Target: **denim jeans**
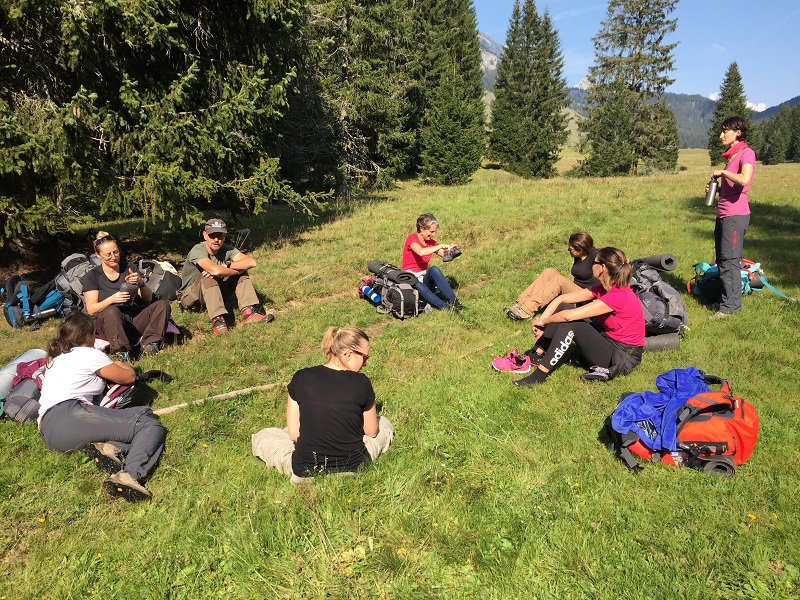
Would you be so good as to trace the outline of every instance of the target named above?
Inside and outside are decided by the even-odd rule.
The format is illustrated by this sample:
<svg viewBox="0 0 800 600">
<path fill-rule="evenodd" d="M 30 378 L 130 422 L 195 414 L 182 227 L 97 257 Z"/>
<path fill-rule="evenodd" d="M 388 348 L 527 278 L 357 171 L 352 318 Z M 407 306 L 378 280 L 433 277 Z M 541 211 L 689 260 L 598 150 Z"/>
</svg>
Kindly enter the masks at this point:
<svg viewBox="0 0 800 600">
<path fill-rule="evenodd" d="M 419 280 L 413 285 L 418 292 L 420 297 L 427 303 L 437 309 L 444 309 L 457 298 L 442 272 L 438 267 L 434 266 L 428 268 L 421 282 Z M 444 296 L 444 300 L 436 294 L 438 293 Z"/>
</svg>

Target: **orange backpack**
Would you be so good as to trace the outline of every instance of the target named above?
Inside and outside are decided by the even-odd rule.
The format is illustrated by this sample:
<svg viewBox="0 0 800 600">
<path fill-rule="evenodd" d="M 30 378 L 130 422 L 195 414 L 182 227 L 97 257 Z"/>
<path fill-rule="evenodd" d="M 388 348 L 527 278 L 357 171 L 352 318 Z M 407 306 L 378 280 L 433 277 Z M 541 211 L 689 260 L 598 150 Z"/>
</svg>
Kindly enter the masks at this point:
<svg viewBox="0 0 800 600">
<path fill-rule="evenodd" d="M 758 437 L 759 422 L 754 406 L 733 393 L 729 382 L 715 376 L 704 375 L 704 380 L 709 384 L 721 385 L 721 390 L 701 392 L 688 399 L 675 414 L 677 441 L 676 451 L 653 451 L 634 433 L 618 435 L 615 441 L 624 462 L 632 469 L 640 468 L 631 454 L 650 461 L 697 468 L 707 473 L 731 477 L 735 475 L 737 466 L 748 460 L 752 454 Z"/>
</svg>

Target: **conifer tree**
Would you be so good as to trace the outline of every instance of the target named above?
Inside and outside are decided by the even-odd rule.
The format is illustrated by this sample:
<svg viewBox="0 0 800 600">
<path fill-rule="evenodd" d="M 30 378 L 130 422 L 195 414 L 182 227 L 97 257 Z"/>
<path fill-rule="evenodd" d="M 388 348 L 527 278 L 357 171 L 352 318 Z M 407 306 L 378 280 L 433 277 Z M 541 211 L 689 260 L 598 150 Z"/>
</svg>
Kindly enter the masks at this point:
<svg viewBox="0 0 800 600">
<path fill-rule="evenodd" d="M 415 102 L 415 111 L 420 119 L 419 124 L 423 146 L 420 150 L 421 171 L 426 179 L 433 181 L 460 183 L 467 181 L 478 168 L 485 148 L 485 132 L 481 60 L 475 13 L 470 0 L 420 0 L 415 4 L 418 23 L 418 38 L 421 48 L 419 70 L 419 93 Z M 448 130 L 453 122 L 460 122 L 465 131 L 455 140 L 459 144 L 443 154 L 435 150 L 441 146 L 435 139 L 437 134 Z M 448 98 L 440 88 L 445 81 L 449 81 L 448 90 L 457 97 Z"/>
<path fill-rule="evenodd" d="M 596 63 L 588 71 L 589 88 L 586 95 L 588 117 L 579 126 L 586 137 L 584 147 L 588 153 L 587 159 L 580 165 L 580 171 L 591 176 L 616 163 L 619 168 L 625 168 L 627 161 L 597 155 L 608 151 L 595 136 L 608 131 L 606 111 L 609 100 L 613 100 L 612 112 L 618 117 L 620 104 L 628 106 L 631 111 L 632 123 L 623 147 L 633 151 L 633 164 L 617 174 L 635 174 L 656 168 L 665 170 L 674 169 L 677 163 L 677 150 L 679 143 L 674 117 L 664 98 L 666 88 L 674 81 L 668 74 L 673 68 L 673 51 L 676 43 L 665 43 L 665 38 L 676 29 L 677 21 L 669 18 L 678 0 L 609 0 L 606 19 L 602 24 L 602 29 L 594 38 Z M 623 94 L 618 86 L 624 86 L 631 94 Z M 660 147 L 653 145 L 655 139 Z"/>
<path fill-rule="evenodd" d="M 411 99 L 416 87 L 415 76 L 417 61 L 413 31 L 414 19 L 407 0 L 379 0 L 375 2 L 339 0 L 329 2 L 312 6 L 312 34 L 316 69 L 321 91 L 335 120 L 339 146 L 340 192 L 344 193 L 349 187 L 385 187 L 395 178 L 413 169 L 417 157 L 419 141 L 418 124 Z"/>
<path fill-rule="evenodd" d="M 568 136 L 566 118 L 563 111 L 569 103 L 565 80 L 562 75 L 563 63 L 559 42 L 548 12 L 539 18 L 534 0 L 526 0 L 522 7 L 515 1 L 507 37 L 506 50 L 498 68 L 498 78 L 495 85 L 496 97 L 492 110 L 492 127 L 490 137 L 490 156 L 495 160 L 503 162 L 508 170 L 524 177 L 549 177 L 555 174 L 554 164 L 558 159 L 560 150 Z"/>
<path fill-rule="evenodd" d="M 723 149 L 719 137 L 722 122 L 733 116 L 739 116 L 743 118 L 750 129 L 751 119 L 751 111 L 747 106 L 747 102 L 741 77 L 737 63 L 733 62 L 729 66 L 720 89 L 719 97 L 715 104 L 711 127 L 708 136 L 708 147 L 710 159 L 712 165 L 721 163 L 725 160 L 721 156 Z"/>
<path fill-rule="evenodd" d="M 98 216 L 137 216 L 147 220 L 159 218 L 175 225 L 199 222 L 209 206 L 237 212 L 262 210 L 270 200 L 303 201 L 280 173 L 278 128 L 286 102 L 286 91 L 295 75 L 293 48 L 295 16 L 302 11 L 303 0 L 288 0 L 276 8 L 255 0 L 227 4 L 205 1 L 190 3 L 171 0 L 155 3 L 122 3 L 111 0 L 84 2 L 41 0 L 34 2 L 8 1 L 0 9 L 4 24 L 0 58 L 4 66 L 16 66 L 0 70 L 0 129 L 6 151 L 0 154 L 0 245 L 4 236 L 40 230 L 56 232 Z"/>
<path fill-rule="evenodd" d="M 783 105 L 776 116 L 771 119 L 767 127 L 767 132 L 765 140 L 762 159 L 765 164 L 779 164 L 787 161 L 792 141 L 792 109 L 787 105 Z"/>
<path fill-rule="evenodd" d="M 433 93 L 428 118 L 428 124 L 422 131 L 423 144 L 421 174 L 423 181 L 438 185 L 455 185 L 467 183 L 473 174 L 480 166 L 484 141 L 483 128 L 475 126 L 475 102 L 465 92 L 465 85 L 461 75 L 454 66 L 450 74 L 444 73 L 440 84 Z"/>
</svg>

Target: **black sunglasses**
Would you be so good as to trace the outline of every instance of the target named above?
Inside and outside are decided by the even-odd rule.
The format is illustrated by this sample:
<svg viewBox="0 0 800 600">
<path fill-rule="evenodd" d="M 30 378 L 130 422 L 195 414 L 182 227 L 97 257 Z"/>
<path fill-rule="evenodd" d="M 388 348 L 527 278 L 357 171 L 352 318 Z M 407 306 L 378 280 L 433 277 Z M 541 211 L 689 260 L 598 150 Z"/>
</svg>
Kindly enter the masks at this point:
<svg viewBox="0 0 800 600">
<path fill-rule="evenodd" d="M 104 243 L 111 241 L 116 241 L 114 237 L 111 235 L 108 235 L 98 238 L 94 241 L 94 246 L 96 247 Z"/>
<path fill-rule="evenodd" d="M 361 356 L 363 360 L 363 363 L 365 366 L 369 358 L 369 354 L 365 354 L 357 350 L 352 350 L 352 352 Z"/>
<path fill-rule="evenodd" d="M 593 264 L 601 265 L 605 265 L 605 263 L 601 261 L 595 260 L 594 259 Z"/>
</svg>

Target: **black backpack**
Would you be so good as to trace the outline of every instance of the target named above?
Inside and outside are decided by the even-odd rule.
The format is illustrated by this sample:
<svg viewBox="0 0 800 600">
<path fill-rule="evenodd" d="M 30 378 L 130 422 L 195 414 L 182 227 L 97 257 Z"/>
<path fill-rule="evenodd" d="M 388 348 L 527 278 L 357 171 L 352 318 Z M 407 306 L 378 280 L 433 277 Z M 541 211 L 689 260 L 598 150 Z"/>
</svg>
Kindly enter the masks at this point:
<svg viewBox="0 0 800 600">
<path fill-rule="evenodd" d="M 673 333 L 683 334 L 688 327 L 688 315 L 680 294 L 676 289 L 664 282 L 656 269 L 644 262 L 637 260 L 632 263 L 632 270 L 630 286 L 641 302 L 644 314 L 646 335 L 655 335 Z"/>
<path fill-rule="evenodd" d="M 385 277 L 376 277 L 371 284 L 372 289 L 381 296 L 380 301 L 377 307 L 378 312 L 390 314 L 394 317 L 402 320 L 418 316 L 420 312 L 420 304 L 418 292 L 410 283 L 397 283 Z"/>
</svg>

